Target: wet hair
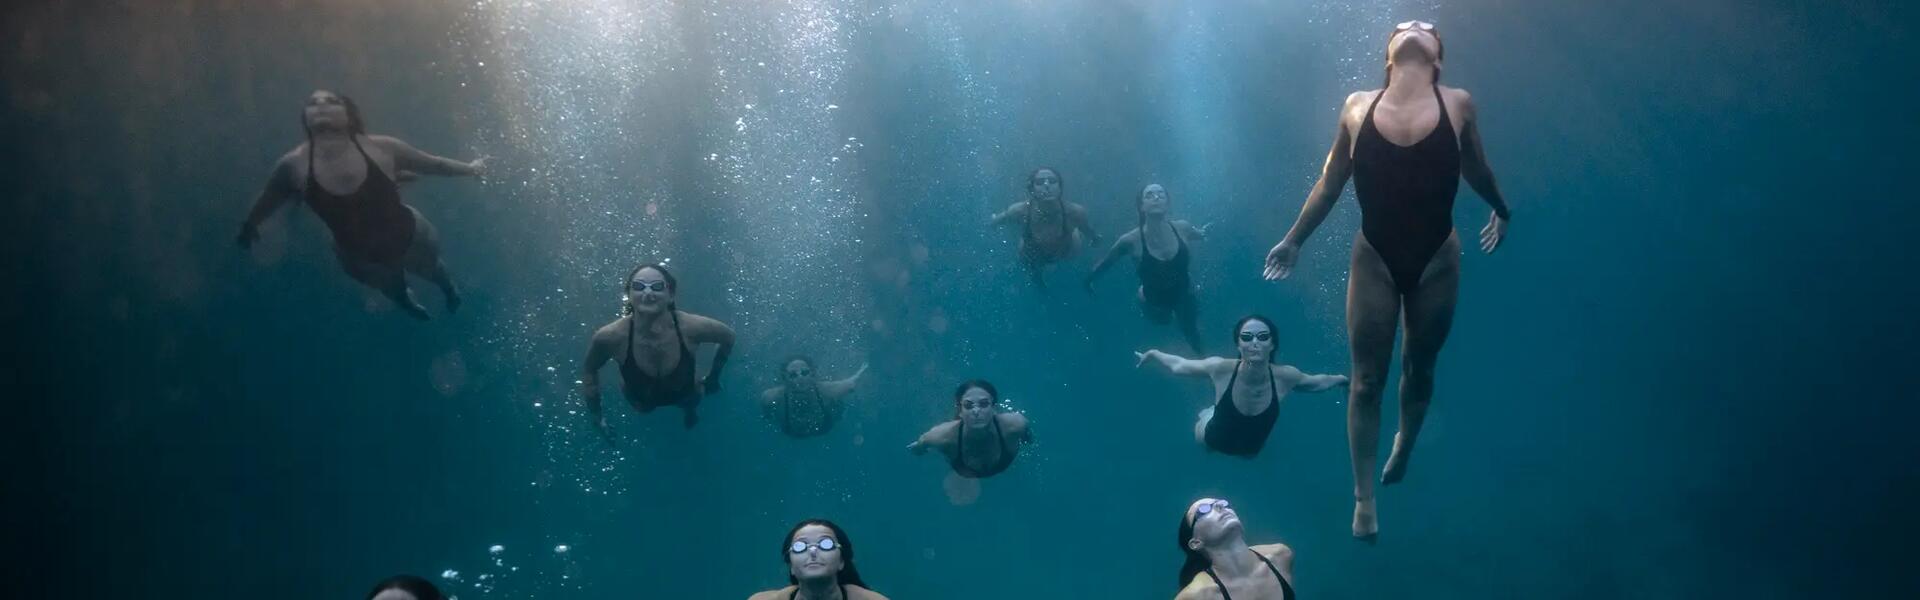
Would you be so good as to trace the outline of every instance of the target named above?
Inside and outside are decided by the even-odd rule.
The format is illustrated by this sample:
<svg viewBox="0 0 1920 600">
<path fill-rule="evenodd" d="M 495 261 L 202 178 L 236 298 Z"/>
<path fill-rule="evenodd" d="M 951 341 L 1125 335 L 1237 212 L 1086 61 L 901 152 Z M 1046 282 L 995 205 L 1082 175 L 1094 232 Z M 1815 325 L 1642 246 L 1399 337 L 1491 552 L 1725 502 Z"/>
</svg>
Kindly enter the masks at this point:
<svg viewBox="0 0 1920 600">
<path fill-rule="evenodd" d="M 837 582 L 842 585 L 852 585 L 868 589 L 872 589 L 862 579 L 855 565 L 854 544 L 847 535 L 838 525 L 827 519 L 815 518 L 801 521 L 790 530 L 784 539 L 780 554 L 782 564 L 788 565 L 789 583 L 796 585 L 800 582 L 791 572 L 790 547 L 799 531 L 807 526 L 816 525 L 825 527 L 831 531 L 842 560 L 842 569 L 837 575 Z"/>
<path fill-rule="evenodd" d="M 1033 170 L 1029 175 L 1026 187 L 1030 197 L 1032 187 L 1040 172 L 1045 171 L 1049 171 L 1053 173 L 1057 181 L 1058 191 L 1056 195 L 1056 201 L 1065 202 L 1065 191 L 1064 176 L 1060 170 L 1050 167 L 1043 166 Z"/>
<path fill-rule="evenodd" d="M 626 277 L 622 284 L 626 297 L 623 301 L 621 316 L 629 316 L 633 314 L 632 295 L 633 289 L 632 285 L 633 279 L 640 271 L 651 268 L 660 272 L 667 287 L 667 291 L 671 293 L 677 293 L 677 280 L 669 270 L 661 264 L 653 263 L 646 263 L 635 267 Z M 676 303 L 670 301 L 667 307 L 669 311 L 677 311 Z M 677 322 L 677 314 L 674 316 Z"/>
<path fill-rule="evenodd" d="M 1136 212 L 1138 219 L 1138 226 L 1142 231 L 1144 237 L 1144 216 L 1143 207 L 1147 188 L 1158 184 L 1149 183 L 1142 187 L 1136 197 Z M 1168 206 L 1171 207 L 1172 203 L 1172 199 L 1170 191 L 1166 190 L 1165 186 L 1161 185 L 1163 192 L 1166 196 Z"/>
<path fill-rule="evenodd" d="M 788 368 L 792 363 L 797 361 L 805 363 L 809 369 L 813 369 L 818 376 L 816 363 L 811 357 L 801 354 L 791 354 L 780 361 L 778 365 L 780 380 L 785 382 Z"/>
<path fill-rule="evenodd" d="M 1250 314 L 1236 322 L 1230 334 L 1230 342 L 1237 346 L 1239 334 L 1246 324 L 1253 321 L 1257 321 L 1265 325 L 1276 341 L 1278 337 L 1278 333 L 1277 328 L 1271 320 L 1261 315 L 1255 314 Z"/>
<path fill-rule="evenodd" d="M 971 389 L 978 388 L 987 392 L 992 400 L 997 404 L 999 395 L 994 385 L 983 379 L 973 379 L 962 383 L 956 388 L 954 393 L 955 419 L 960 418 L 962 406 L 962 397 Z"/>
<path fill-rule="evenodd" d="M 316 90 L 331 93 L 336 97 L 340 99 L 347 113 L 349 133 L 355 135 L 366 135 L 365 121 L 355 101 L 349 96 L 325 90 Z M 313 136 L 311 127 L 307 120 L 304 105 L 300 115 L 300 122 L 310 145 Z"/>
<path fill-rule="evenodd" d="M 1184 560 L 1178 575 L 1178 589 L 1183 589 L 1200 573 L 1211 567 L 1210 560 L 1204 552 L 1188 547 L 1188 541 L 1193 539 L 1195 526 L 1193 520 L 1188 517 L 1187 513 L 1192 511 L 1191 503 L 1187 511 L 1183 511 L 1178 531 L 1177 545 L 1184 556 Z"/>
<path fill-rule="evenodd" d="M 1444 60 L 1444 41 L 1437 27 L 1429 32 L 1435 39 L 1438 45 L 1438 50 L 1436 59 L 1434 80 L 1437 84 L 1441 80 L 1442 70 L 1440 65 Z M 1385 68 L 1385 75 L 1383 79 L 1383 90 L 1390 82 L 1392 67 L 1390 59 Z M 1387 44 L 1389 49 L 1394 38 L 1401 34 L 1401 30 L 1395 29 L 1388 37 Z"/>
<path fill-rule="evenodd" d="M 446 598 L 440 590 L 427 580 L 416 576 L 403 574 L 391 577 L 379 583 L 365 597 L 370 600 L 384 592 L 392 590 L 399 590 L 412 595 L 418 600 L 442 600 Z"/>
</svg>

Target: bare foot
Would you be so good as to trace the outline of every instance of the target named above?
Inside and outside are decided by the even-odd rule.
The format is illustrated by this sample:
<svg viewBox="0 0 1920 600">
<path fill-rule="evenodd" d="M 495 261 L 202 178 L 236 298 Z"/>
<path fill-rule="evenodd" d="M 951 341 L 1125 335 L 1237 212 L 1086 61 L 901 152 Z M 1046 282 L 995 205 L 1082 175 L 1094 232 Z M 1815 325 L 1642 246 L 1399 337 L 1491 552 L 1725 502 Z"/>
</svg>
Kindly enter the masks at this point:
<svg viewBox="0 0 1920 600">
<path fill-rule="evenodd" d="M 690 429 L 697 425 L 699 419 L 696 410 L 690 407 L 684 409 L 684 418 L 683 423 L 685 428 Z"/>
<path fill-rule="evenodd" d="M 1381 480 L 1382 485 L 1391 485 L 1399 482 L 1404 478 L 1411 452 L 1411 444 L 1402 444 L 1403 440 L 1400 434 L 1396 433 L 1392 451 L 1384 469 Z"/>
<path fill-rule="evenodd" d="M 1375 503 L 1374 498 L 1364 500 L 1356 500 L 1352 528 L 1353 536 L 1358 540 L 1372 544 L 1377 538 L 1378 527 Z"/>
<path fill-rule="evenodd" d="M 423 321 L 430 320 L 430 316 L 424 307 L 412 298 L 410 292 L 406 298 L 406 302 L 399 303 L 399 308 L 415 319 Z"/>
<path fill-rule="evenodd" d="M 457 288 L 451 287 L 443 288 L 443 293 L 445 297 L 445 308 L 449 314 L 457 313 L 462 301 L 461 296 Z"/>
</svg>

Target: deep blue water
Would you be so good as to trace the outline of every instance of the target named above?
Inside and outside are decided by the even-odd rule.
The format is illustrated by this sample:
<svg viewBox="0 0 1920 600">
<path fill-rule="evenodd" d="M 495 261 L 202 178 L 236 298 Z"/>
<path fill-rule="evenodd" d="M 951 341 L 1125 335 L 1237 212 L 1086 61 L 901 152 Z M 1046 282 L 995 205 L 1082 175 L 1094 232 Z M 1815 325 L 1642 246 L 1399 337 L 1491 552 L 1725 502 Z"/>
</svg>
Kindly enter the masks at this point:
<svg viewBox="0 0 1920 600">
<path fill-rule="evenodd" d="M 5 269 L 16 290 L 6 303 L 6 522 L 18 597 L 352 597 L 396 571 L 430 575 L 464 598 L 736 598 L 785 583 L 774 553 L 791 522 L 824 515 L 848 527 L 867 580 L 892 598 L 1170 598 L 1180 557 L 1169 534 L 1190 499 L 1231 497 L 1256 542 L 1283 540 L 1297 549 L 1297 588 L 1311 598 L 1917 597 L 1907 566 L 1920 488 L 1914 441 L 1913 196 L 1915 10 L 1894 2 L 1196 2 L 1101 0 L 943 2 L 491 1 L 475 2 L 42 2 L 4 8 Z M 1089 298 L 1074 287 L 1089 256 L 1055 270 L 1043 295 L 1016 269 L 1009 235 L 984 226 L 1036 165 L 1056 166 L 1102 233 L 1132 227 L 1132 193 L 1154 181 L 1173 191 L 1176 216 L 1217 225 L 1194 253 L 1204 332 L 1221 348 L 1236 317 L 1258 311 L 1279 323 L 1281 360 L 1315 372 L 1346 372 L 1343 277 L 1358 212 L 1349 192 L 1285 283 L 1259 280 L 1260 257 L 1292 221 L 1323 159 L 1341 97 L 1377 85 L 1390 24 L 1418 17 L 1439 23 L 1449 49 L 1444 81 L 1476 95 L 1491 164 L 1517 217 L 1499 254 L 1465 256 L 1460 307 L 1409 481 L 1382 491 L 1379 545 L 1352 542 L 1342 396 L 1296 394 L 1257 461 L 1208 456 L 1191 442 L 1192 416 L 1212 395 L 1206 385 L 1131 368 L 1133 349 L 1183 348 L 1174 332 L 1139 319 L 1124 263 Z M 297 205 L 267 226 L 260 249 L 238 252 L 230 239 L 273 159 L 300 141 L 298 106 L 315 87 L 354 95 L 374 129 L 450 157 L 493 156 L 490 177 L 409 183 L 407 199 L 437 224 L 469 301 L 459 313 L 413 324 L 339 273 L 318 219 Z M 589 331 L 616 316 L 621 277 L 636 263 L 663 258 L 677 268 L 685 308 L 731 321 L 741 338 L 721 396 L 707 399 L 700 428 L 683 432 L 675 414 L 633 415 L 603 373 L 613 422 L 628 442 L 610 453 L 588 431 L 573 385 Z M 940 463 L 899 449 L 949 412 L 953 384 L 986 376 L 1033 422 L 1038 444 L 968 504 L 949 497 Z M 826 437 L 791 441 L 762 424 L 753 400 L 789 352 L 812 353 L 829 375 L 874 365 L 846 418 Z M 1463 189 L 1455 222 L 1468 235 L 1486 219 L 1486 206 Z"/>
</svg>

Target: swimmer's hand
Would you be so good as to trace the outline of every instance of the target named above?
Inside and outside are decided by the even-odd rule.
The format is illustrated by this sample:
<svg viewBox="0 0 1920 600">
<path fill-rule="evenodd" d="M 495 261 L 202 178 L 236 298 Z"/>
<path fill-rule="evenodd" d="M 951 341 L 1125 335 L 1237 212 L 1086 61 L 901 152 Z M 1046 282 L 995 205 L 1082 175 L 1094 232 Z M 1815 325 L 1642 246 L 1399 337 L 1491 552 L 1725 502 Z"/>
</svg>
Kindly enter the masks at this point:
<svg viewBox="0 0 1920 600">
<path fill-rule="evenodd" d="M 609 448 L 614 447 L 616 439 L 610 426 L 607 422 L 605 417 L 602 415 L 595 418 L 595 428 Z"/>
<path fill-rule="evenodd" d="M 1501 217 L 1497 214 L 1492 214 L 1488 223 L 1480 232 L 1480 245 L 1484 253 L 1491 254 L 1499 247 L 1503 240 L 1508 226 L 1508 220 Z"/>
<path fill-rule="evenodd" d="M 475 177 L 483 176 L 486 170 L 486 164 L 490 157 L 483 156 L 468 163 L 467 167 L 471 175 Z"/>
<path fill-rule="evenodd" d="M 924 455 L 927 449 L 925 444 L 918 440 L 908 444 L 907 448 L 913 455 Z"/>
<path fill-rule="evenodd" d="M 1148 350 L 1144 352 L 1135 352 L 1136 358 L 1136 368 L 1142 367 L 1152 354 L 1157 351 L 1153 350 Z"/>
<path fill-rule="evenodd" d="M 244 223 L 235 240 L 237 246 L 244 250 L 249 249 L 254 242 L 258 240 L 259 234 L 256 226 L 251 223 Z"/>
<path fill-rule="evenodd" d="M 1297 246 L 1284 240 L 1271 249 L 1266 258 L 1263 275 L 1266 280 L 1273 281 L 1287 278 L 1290 274 L 1298 259 L 1299 250 Z"/>
<path fill-rule="evenodd" d="M 702 386 L 705 394 L 710 395 L 716 394 L 721 391 L 721 385 L 719 379 L 711 374 L 702 379 Z"/>
<path fill-rule="evenodd" d="M 1095 293 L 1093 277 L 1089 276 L 1082 279 L 1082 286 L 1086 293 L 1091 294 Z"/>
</svg>

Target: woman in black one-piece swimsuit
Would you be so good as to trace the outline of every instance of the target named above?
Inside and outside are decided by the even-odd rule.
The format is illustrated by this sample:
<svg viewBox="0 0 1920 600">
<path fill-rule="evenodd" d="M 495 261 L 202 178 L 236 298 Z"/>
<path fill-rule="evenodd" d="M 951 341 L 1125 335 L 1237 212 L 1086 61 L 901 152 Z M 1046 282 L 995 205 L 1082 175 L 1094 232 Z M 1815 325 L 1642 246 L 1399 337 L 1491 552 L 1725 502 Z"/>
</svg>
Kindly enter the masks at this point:
<svg viewBox="0 0 1920 600">
<path fill-rule="evenodd" d="M 1386 87 L 1379 91 L 1352 93 L 1341 113 L 1338 134 L 1322 173 L 1291 231 L 1268 254 L 1264 275 L 1271 280 L 1289 276 L 1302 246 L 1328 214 L 1349 177 L 1353 177 L 1363 222 L 1352 251 L 1347 302 L 1353 378 L 1348 413 L 1350 453 L 1355 481 L 1354 536 L 1369 540 L 1378 530 L 1372 475 L 1378 451 L 1380 403 L 1397 331 L 1404 326 L 1403 363 L 1400 385 L 1400 427 L 1380 481 L 1389 485 L 1403 478 L 1432 396 L 1435 362 L 1449 331 L 1458 294 L 1460 247 L 1451 219 L 1454 197 L 1462 177 L 1492 208 L 1492 215 L 1480 235 L 1480 249 L 1491 254 L 1504 240 L 1509 215 L 1481 146 L 1474 103 L 1465 91 L 1438 86 L 1445 49 L 1433 24 L 1412 20 L 1400 24 L 1388 38 Z"/>
<path fill-rule="evenodd" d="M 436 283 L 445 296 L 447 311 L 454 312 L 460 304 L 460 295 L 439 255 L 437 230 L 418 211 L 402 202 L 398 184 L 416 174 L 478 176 L 484 168 L 484 158 L 465 163 L 425 153 L 398 139 L 367 134 L 357 106 L 347 97 L 323 90 L 311 93 L 301 118 L 308 141 L 281 157 L 235 240 L 244 249 L 259 238 L 258 226 L 294 197 L 303 200 L 330 230 L 337 256 L 344 270 L 357 281 L 388 296 L 398 307 L 419 320 L 428 318 L 407 285 L 405 274 L 410 272 Z"/>
</svg>

